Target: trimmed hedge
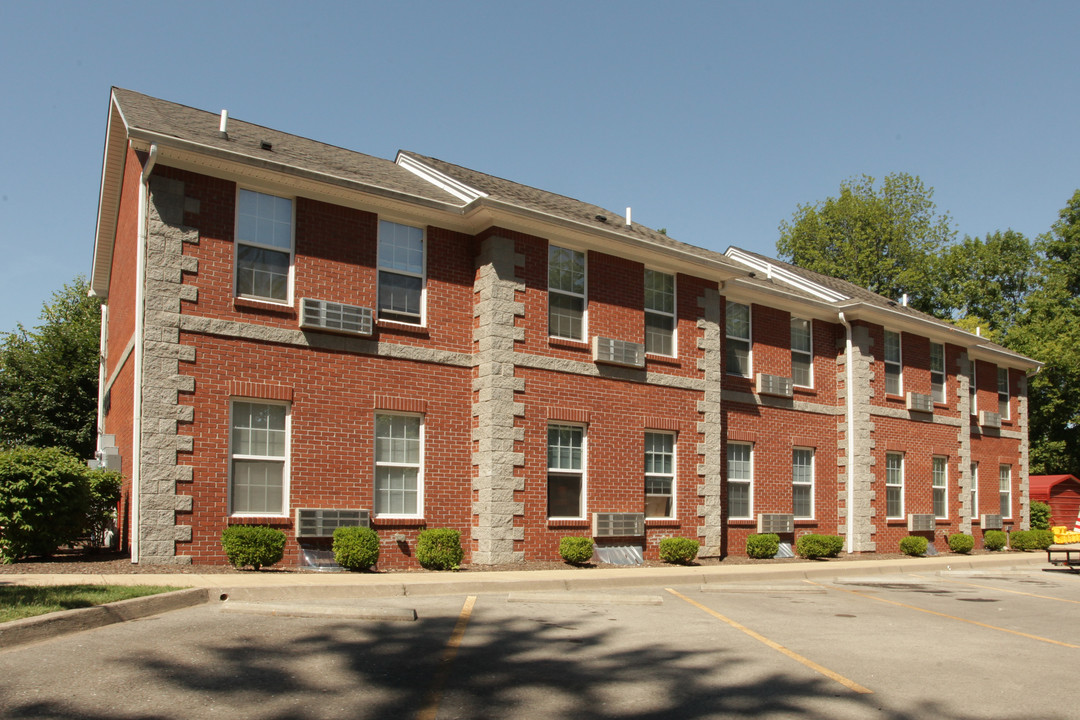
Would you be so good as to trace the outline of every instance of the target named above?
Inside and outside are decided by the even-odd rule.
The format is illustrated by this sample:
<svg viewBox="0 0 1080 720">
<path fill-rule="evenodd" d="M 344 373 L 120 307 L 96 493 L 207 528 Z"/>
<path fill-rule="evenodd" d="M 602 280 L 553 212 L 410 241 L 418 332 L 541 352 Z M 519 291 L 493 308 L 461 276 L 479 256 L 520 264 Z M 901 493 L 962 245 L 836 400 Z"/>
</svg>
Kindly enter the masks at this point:
<svg viewBox="0 0 1080 720">
<path fill-rule="evenodd" d="M 984 535 L 984 546 L 987 550 L 998 551 L 1005 547 L 1007 538 L 1005 532 L 1000 530 L 987 530 Z"/>
<path fill-rule="evenodd" d="M 379 560 L 380 546 L 378 536 L 375 531 L 367 527 L 338 527 L 333 534 L 332 549 L 336 563 L 342 567 L 351 570 L 369 570 Z"/>
<path fill-rule="evenodd" d="M 974 547 L 974 538 L 970 535 L 962 533 L 956 533 L 949 536 L 948 541 L 949 548 L 951 552 L 963 554 L 969 553 Z"/>
<path fill-rule="evenodd" d="M 460 540 L 461 532 L 448 528 L 433 528 L 424 530 L 419 533 L 416 548 L 416 557 L 421 566 L 427 569 L 440 570 L 455 570 L 459 568 L 464 555 Z"/>
<path fill-rule="evenodd" d="M 283 531 L 266 526 L 233 525 L 226 527 L 221 536 L 222 547 L 230 563 L 238 569 L 249 565 L 255 570 L 278 563 L 283 557 L 286 536 Z"/>
<path fill-rule="evenodd" d="M 779 550 L 779 544 L 780 540 L 778 534 L 764 533 L 762 534 L 751 534 L 747 536 L 746 549 L 747 555 L 752 558 L 763 559 L 770 559 L 775 557 Z"/>
<path fill-rule="evenodd" d="M 900 552 L 910 556 L 921 556 L 925 555 L 929 543 L 926 537 L 911 535 L 901 539 L 899 543 Z"/>
<path fill-rule="evenodd" d="M 576 565 L 584 564 L 590 561 L 594 552 L 593 540 L 588 537 L 567 536 L 560 539 L 559 550 L 560 555 L 565 562 Z"/>
<path fill-rule="evenodd" d="M 668 563 L 683 565 L 688 565 L 694 561 L 700 548 L 700 541 L 682 537 L 663 538 L 659 544 L 659 555 L 661 560 Z"/>
<path fill-rule="evenodd" d="M 1050 530 L 1037 529 L 1035 530 L 1022 530 L 1014 531 L 1009 534 L 1009 544 L 1015 550 L 1044 550 L 1053 544 L 1053 536 Z"/>
<path fill-rule="evenodd" d="M 0 453 L 0 527 L 4 528 L 0 542 L 0 562 L 9 563 L 30 555 L 51 555 L 59 546 L 75 542 L 87 529 L 92 503 L 88 468 L 85 463 L 62 449 L 21 447 Z"/>
<path fill-rule="evenodd" d="M 831 535 L 807 534 L 799 537 L 796 542 L 796 552 L 799 556 L 809 559 L 827 558 L 836 557 L 844 547 L 844 540 L 841 536 Z"/>
</svg>

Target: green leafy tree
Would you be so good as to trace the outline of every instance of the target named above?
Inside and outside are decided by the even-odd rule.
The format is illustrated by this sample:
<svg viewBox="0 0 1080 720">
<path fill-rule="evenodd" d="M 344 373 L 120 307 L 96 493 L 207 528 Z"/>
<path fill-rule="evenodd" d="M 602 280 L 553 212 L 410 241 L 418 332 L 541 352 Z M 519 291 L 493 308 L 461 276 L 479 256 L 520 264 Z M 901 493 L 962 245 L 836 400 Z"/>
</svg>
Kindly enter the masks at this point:
<svg viewBox="0 0 1080 720">
<path fill-rule="evenodd" d="M 803 268 L 848 281 L 887 297 L 898 298 L 907 292 L 912 307 L 945 317 L 947 309 L 940 295 L 941 284 L 938 279 L 938 261 L 942 252 L 955 236 L 949 214 L 938 214 L 933 199 L 933 189 L 925 186 L 919 177 L 903 173 L 892 173 L 877 188 L 874 178 L 865 175 L 841 183 L 839 195 L 815 204 L 800 205 L 790 221 L 781 222 L 777 250 L 779 257 Z"/>
<path fill-rule="evenodd" d="M 88 296 L 88 282 L 80 276 L 53 296 L 52 301 L 44 305 L 39 326 L 28 332 L 20 323 L 15 332 L 6 333 L 0 341 L 0 448 L 26 445 L 38 447 L 61 447 L 83 458 L 91 457 L 96 448 L 96 415 L 99 353 L 100 301 Z"/>
</svg>

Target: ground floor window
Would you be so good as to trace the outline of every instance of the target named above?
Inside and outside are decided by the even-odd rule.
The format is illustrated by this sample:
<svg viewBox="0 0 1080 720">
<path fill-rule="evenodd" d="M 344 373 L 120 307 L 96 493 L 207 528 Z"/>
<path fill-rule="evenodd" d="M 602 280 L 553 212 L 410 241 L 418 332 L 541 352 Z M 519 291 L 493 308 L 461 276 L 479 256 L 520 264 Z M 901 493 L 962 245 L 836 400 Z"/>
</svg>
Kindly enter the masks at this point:
<svg viewBox="0 0 1080 720">
<path fill-rule="evenodd" d="M 375 415 L 375 490 L 374 507 L 377 515 L 401 516 L 417 516 L 421 515 L 422 499 L 422 419 L 419 415 L 381 414 Z"/>
<path fill-rule="evenodd" d="M 793 514 L 796 519 L 812 519 L 814 515 L 814 505 L 813 501 L 814 491 L 814 450 L 806 448 L 794 448 L 792 454 L 792 480 Z"/>
<path fill-rule="evenodd" d="M 935 456 L 932 460 L 932 476 L 933 510 L 936 518 L 947 518 L 948 514 L 947 509 L 947 458 L 939 456 Z"/>
<path fill-rule="evenodd" d="M 904 458 L 902 453 L 886 453 L 886 517 L 892 519 L 904 517 Z"/>
<path fill-rule="evenodd" d="M 583 426 L 554 424 L 548 427 L 547 453 L 548 459 L 548 516 L 559 518 L 580 518 L 584 516 L 585 478 L 585 430 Z"/>
<path fill-rule="evenodd" d="M 231 414 L 230 513 L 235 514 L 254 514 L 279 515 L 285 513 L 285 498 L 289 407 L 284 404 L 237 400 L 232 403 Z"/>
<path fill-rule="evenodd" d="M 748 443 L 729 443 L 727 447 L 728 516 L 732 519 L 750 519 L 752 515 L 752 488 L 753 478 L 752 445 Z"/>
<path fill-rule="evenodd" d="M 647 432 L 645 436 L 645 472 L 646 518 L 669 518 L 673 516 L 674 456 L 675 437 L 673 433 Z"/>
<path fill-rule="evenodd" d="M 1011 518 L 1011 466 L 1002 464 L 999 468 L 999 487 L 1000 515 L 1004 518 Z"/>
</svg>

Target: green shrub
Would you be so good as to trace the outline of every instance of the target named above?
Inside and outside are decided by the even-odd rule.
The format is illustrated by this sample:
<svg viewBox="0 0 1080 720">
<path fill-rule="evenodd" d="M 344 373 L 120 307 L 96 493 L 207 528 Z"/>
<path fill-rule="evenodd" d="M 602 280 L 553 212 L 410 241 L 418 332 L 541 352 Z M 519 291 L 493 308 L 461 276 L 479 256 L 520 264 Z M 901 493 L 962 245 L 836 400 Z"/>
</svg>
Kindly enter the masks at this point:
<svg viewBox="0 0 1080 720">
<path fill-rule="evenodd" d="M 283 531 L 266 526 L 233 525 L 226 527 L 221 536 L 222 547 L 230 563 L 238 569 L 249 565 L 255 570 L 278 563 L 283 558 L 286 536 Z"/>
<path fill-rule="evenodd" d="M 87 515 L 87 527 L 93 546 L 99 546 L 103 541 L 105 531 L 116 518 L 117 505 L 120 499 L 123 479 L 120 473 L 102 469 L 88 470 L 87 474 L 89 489 L 89 505 Z"/>
<path fill-rule="evenodd" d="M 89 471 L 84 462 L 58 448 L 38 448 L 22 447 L 0 453 L 0 525 L 3 529 L 0 539 L 0 562 L 9 563 L 29 555 L 49 555 L 62 545 L 72 543 L 86 532 L 90 501 Z"/>
<path fill-rule="evenodd" d="M 458 570 L 464 556 L 464 552 L 461 545 L 461 535 L 459 531 L 448 528 L 432 528 L 421 531 L 418 538 L 416 549 L 416 557 L 421 566 L 427 569 L 438 570 Z"/>
<path fill-rule="evenodd" d="M 577 565 L 584 564 L 591 560 L 594 550 L 592 539 L 587 537 L 579 537 L 570 536 L 561 538 L 559 546 L 559 551 L 560 555 L 565 562 Z"/>
<path fill-rule="evenodd" d="M 984 535 L 984 546 L 987 550 L 996 551 L 1000 550 L 1006 546 L 1006 535 L 1004 531 L 998 530 L 987 530 Z"/>
<path fill-rule="evenodd" d="M 962 533 L 956 533 L 949 536 L 948 541 L 949 548 L 951 552 L 965 554 L 969 553 L 974 547 L 974 538 L 970 535 Z"/>
<path fill-rule="evenodd" d="M 369 527 L 338 527 L 333 534 L 332 549 L 336 563 L 347 570 L 367 570 L 377 563 L 380 551 L 380 546 L 377 533 Z"/>
<path fill-rule="evenodd" d="M 701 545 L 697 540 L 681 537 L 663 538 L 659 545 L 659 555 L 661 560 L 668 563 L 687 565 L 694 561 Z"/>
<path fill-rule="evenodd" d="M 1030 522 L 1032 530 L 1050 530 L 1050 521 L 1051 509 L 1049 505 L 1040 501 L 1032 501 L 1030 508 Z"/>
<path fill-rule="evenodd" d="M 799 556 L 810 559 L 815 559 L 823 557 L 836 557 L 844 547 L 844 540 L 841 536 L 829 535 L 808 534 L 799 537 L 796 542 L 796 552 Z"/>
<path fill-rule="evenodd" d="M 928 540 L 926 537 L 911 535 L 901 539 L 899 543 L 900 552 L 910 556 L 924 556 L 928 547 Z"/>
<path fill-rule="evenodd" d="M 1052 532 L 1048 529 L 1034 529 L 1029 531 L 1031 539 L 1032 549 L 1045 550 L 1055 543 Z"/>
<path fill-rule="evenodd" d="M 774 558 L 779 550 L 779 544 L 780 540 L 778 534 L 751 534 L 747 537 L 746 548 L 748 557 L 761 559 Z"/>
<path fill-rule="evenodd" d="M 1019 550 L 1023 551 L 1031 549 L 1029 541 L 1030 535 L 1029 531 L 1019 530 L 1008 533 L 1010 547 L 1015 550 Z"/>
</svg>

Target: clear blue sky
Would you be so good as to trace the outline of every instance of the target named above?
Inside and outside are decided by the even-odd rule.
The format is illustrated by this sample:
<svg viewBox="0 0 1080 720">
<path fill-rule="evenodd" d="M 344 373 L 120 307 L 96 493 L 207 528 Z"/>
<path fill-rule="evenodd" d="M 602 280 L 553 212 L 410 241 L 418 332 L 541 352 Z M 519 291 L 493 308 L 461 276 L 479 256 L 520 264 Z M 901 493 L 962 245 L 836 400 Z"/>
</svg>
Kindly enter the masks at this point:
<svg viewBox="0 0 1080 720">
<path fill-rule="evenodd" d="M 635 221 L 666 229 L 676 239 L 722 251 L 730 244 L 773 255 L 778 225 L 803 204 L 836 195 L 841 181 L 862 174 L 912 173 L 934 188 L 938 208 L 951 214 L 960 237 L 1013 228 L 1031 237 L 1047 231 L 1080 182 L 1080 2 L 550 2 L 152 2 L 0 2 L 0 240 L 3 244 L 0 332 L 35 324 L 43 301 L 77 274 L 89 274 L 110 86 L 115 85 L 285 131 L 386 158 L 405 148 L 623 212 L 632 205 Z"/>
</svg>

